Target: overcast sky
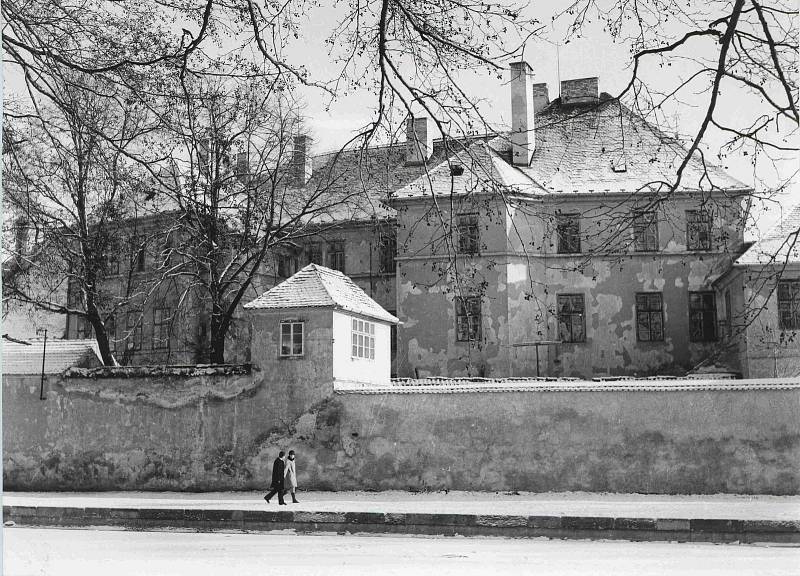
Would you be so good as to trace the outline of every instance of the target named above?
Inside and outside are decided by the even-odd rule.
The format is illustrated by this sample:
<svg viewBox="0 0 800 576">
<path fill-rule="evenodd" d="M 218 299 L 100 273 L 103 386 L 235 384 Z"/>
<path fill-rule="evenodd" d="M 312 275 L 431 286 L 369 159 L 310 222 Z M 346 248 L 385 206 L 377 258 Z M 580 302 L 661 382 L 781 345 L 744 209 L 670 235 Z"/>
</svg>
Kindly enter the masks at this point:
<svg viewBox="0 0 800 576">
<path fill-rule="evenodd" d="M 596 24 L 587 27 L 583 38 L 564 43 L 567 20 L 552 21 L 556 9 L 562 9 L 566 2 L 532 2 L 526 13 L 543 23 L 544 29 L 540 37 L 528 41 L 525 47 L 525 60 L 533 67 L 535 82 L 547 82 L 551 99 L 558 97 L 558 80 L 595 76 L 599 77 L 599 90 L 616 96 L 630 79 L 630 46 L 623 42 L 617 44 Z M 321 152 L 339 148 L 372 119 L 376 104 L 374 95 L 364 91 L 341 94 L 333 101 L 322 90 L 306 89 L 302 93 L 310 130 L 315 139 L 314 152 Z M 330 46 L 325 42 L 350 2 L 335 3 L 330 0 L 322 0 L 322 6 L 309 5 L 302 18 L 301 37 L 287 48 L 285 56 L 293 64 L 306 66 L 313 80 L 325 82 L 338 77 L 339 67 L 328 54 Z M 480 108 L 493 127 L 502 129 L 508 126 L 510 114 L 510 94 L 507 85 L 488 70 L 461 75 L 461 81 L 467 92 L 476 99 L 486 100 Z M 673 126 L 677 126 L 682 134 L 691 134 L 704 113 L 701 100 L 694 100 L 688 95 L 681 104 L 666 110 Z M 667 86 L 688 72 L 678 65 L 667 69 L 659 68 L 653 59 L 645 67 L 645 78 L 656 86 Z M 756 184 L 750 157 L 728 157 L 722 164 L 730 174 L 749 185 Z M 734 117 L 749 111 L 755 103 L 739 97 L 721 99 L 720 117 Z M 797 168 L 796 159 L 779 167 L 777 172 L 759 165 L 759 176 L 771 186 Z M 689 48 L 691 55 L 714 55 L 713 39 L 694 41 Z M 762 228 L 781 216 L 779 205 L 768 205 Z M 708 141 L 709 158 L 715 159 L 721 139 L 712 137 Z M 800 194 L 795 193 L 782 196 L 781 201 L 785 206 L 800 201 Z M 4 66 L 7 93 L 18 83 Z M 191 26 L 186 22 L 175 26 Z"/>
</svg>

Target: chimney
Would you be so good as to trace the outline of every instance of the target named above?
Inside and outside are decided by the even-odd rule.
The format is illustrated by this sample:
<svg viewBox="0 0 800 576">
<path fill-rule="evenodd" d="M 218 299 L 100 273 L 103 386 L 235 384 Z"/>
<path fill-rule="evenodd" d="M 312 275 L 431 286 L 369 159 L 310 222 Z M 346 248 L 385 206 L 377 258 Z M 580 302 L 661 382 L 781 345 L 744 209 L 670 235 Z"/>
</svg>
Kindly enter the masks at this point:
<svg viewBox="0 0 800 576">
<path fill-rule="evenodd" d="M 428 125 L 428 117 L 419 118 L 409 117 L 406 124 L 406 164 L 411 165 L 424 165 L 431 156 L 433 151 L 433 132 Z"/>
<path fill-rule="evenodd" d="M 304 186 L 310 178 L 312 173 L 312 160 L 309 149 L 312 140 L 306 135 L 298 135 L 294 137 L 292 159 L 292 185 L 299 187 Z"/>
<path fill-rule="evenodd" d="M 532 89 L 534 108 L 535 113 L 538 113 L 550 103 L 549 98 L 548 88 L 546 83 L 538 83 L 532 85 Z"/>
<path fill-rule="evenodd" d="M 598 77 L 589 77 L 580 79 L 566 80 L 561 82 L 561 101 L 562 105 L 580 104 L 593 104 L 598 102 Z"/>
<path fill-rule="evenodd" d="M 529 166 L 535 146 L 534 121 L 534 105 L 533 92 L 531 84 L 531 67 L 524 61 L 510 63 L 511 76 L 510 81 L 511 90 L 512 118 L 512 164 L 520 166 Z"/>
</svg>

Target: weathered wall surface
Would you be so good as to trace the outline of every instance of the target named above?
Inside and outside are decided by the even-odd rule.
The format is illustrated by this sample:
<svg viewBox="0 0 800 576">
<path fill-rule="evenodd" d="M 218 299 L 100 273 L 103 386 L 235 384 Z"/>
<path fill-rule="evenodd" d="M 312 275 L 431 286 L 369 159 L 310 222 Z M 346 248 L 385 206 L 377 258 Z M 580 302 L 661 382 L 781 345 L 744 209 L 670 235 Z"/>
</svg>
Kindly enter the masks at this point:
<svg viewBox="0 0 800 576">
<path fill-rule="evenodd" d="M 754 493 L 795 494 L 800 492 L 800 425 L 796 417 L 800 402 L 798 390 L 785 391 L 589 392 L 519 392 L 432 394 L 339 395 L 317 418 L 326 422 L 339 421 L 333 435 L 342 438 L 336 454 L 335 473 L 319 471 L 331 478 L 339 478 L 338 487 L 384 489 L 573 490 L 661 493 Z"/>
<path fill-rule="evenodd" d="M 477 196 L 457 200 L 453 211 L 477 213 L 479 219 L 480 255 L 447 258 L 440 219 L 431 214 L 428 200 L 405 203 L 398 214 L 398 242 L 402 248 L 397 285 L 398 312 L 404 324 L 398 330 L 398 372 L 399 376 L 436 375 L 537 376 L 535 349 L 523 343 L 560 340 L 557 298 L 559 294 L 583 295 L 585 341 L 539 348 L 539 375 L 589 377 L 604 375 L 626 375 L 683 374 L 710 356 L 719 346 L 717 341 L 690 342 L 690 291 L 714 291 L 711 282 L 727 265 L 742 242 L 739 199 L 716 198 L 707 207 L 713 216 L 711 250 L 687 250 L 686 211 L 701 208 L 696 198 L 680 196 L 661 204 L 646 195 L 634 201 L 622 194 L 612 200 L 589 192 L 536 202 L 500 203 Z M 477 346 L 456 342 L 453 286 L 458 280 L 464 292 L 482 294 L 482 336 Z M 637 341 L 636 292 L 660 292 L 663 298 L 664 339 L 652 342 Z M 633 229 L 633 214 L 650 201 L 657 203 L 657 251 L 636 251 Z M 555 220 L 558 213 L 580 214 L 581 254 L 559 254 Z M 449 208 L 441 212 L 446 223 L 450 217 Z M 717 297 L 717 320 L 723 316 Z"/>
<path fill-rule="evenodd" d="M 332 387 L 303 380 L 292 386 L 267 381 L 264 374 L 155 380 L 71 378 L 48 382 L 46 401 L 38 400 L 38 378 L 5 378 L 3 397 L 4 485 L 9 490 L 215 490 L 264 488 L 277 450 L 292 448 L 298 452 L 298 480 L 302 489 L 446 489 L 559 491 L 572 490 L 670 493 L 800 493 L 800 391 L 786 390 L 633 392 L 494 392 L 358 394 L 333 393 Z"/>
</svg>

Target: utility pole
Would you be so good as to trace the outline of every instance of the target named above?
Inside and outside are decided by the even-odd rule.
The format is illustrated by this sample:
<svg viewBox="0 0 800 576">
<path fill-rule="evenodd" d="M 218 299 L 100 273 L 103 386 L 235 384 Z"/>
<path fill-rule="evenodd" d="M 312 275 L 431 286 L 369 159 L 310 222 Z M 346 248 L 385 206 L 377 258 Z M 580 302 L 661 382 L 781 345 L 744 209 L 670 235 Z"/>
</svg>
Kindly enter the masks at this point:
<svg viewBox="0 0 800 576">
<path fill-rule="evenodd" d="M 43 350 L 41 370 L 40 389 L 40 400 L 45 400 L 44 391 L 45 367 L 46 354 L 47 338 L 47 329 L 42 329 L 44 335 Z"/>
</svg>

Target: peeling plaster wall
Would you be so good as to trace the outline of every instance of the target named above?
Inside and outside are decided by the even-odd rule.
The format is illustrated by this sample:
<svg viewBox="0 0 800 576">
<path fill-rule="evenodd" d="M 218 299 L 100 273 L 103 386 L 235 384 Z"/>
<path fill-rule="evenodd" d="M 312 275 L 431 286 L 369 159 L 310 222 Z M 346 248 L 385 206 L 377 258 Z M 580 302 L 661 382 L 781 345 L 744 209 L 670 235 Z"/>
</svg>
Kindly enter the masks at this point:
<svg viewBox="0 0 800 576">
<path fill-rule="evenodd" d="M 62 378 L 51 376 L 46 384 L 46 401 L 39 400 L 39 376 L 5 376 L 3 380 L 3 486 L 10 490 L 215 490 L 263 488 L 268 483 L 272 462 L 280 449 L 288 449 L 286 439 L 310 406 L 319 403 L 332 394 L 332 384 L 304 378 L 292 384 L 276 382 L 266 374 L 257 372 L 250 375 L 173 378 Z"/>
<path fill-rule="evenodd" d="M 734 330 L 734 338 L 739 342 L 741 362 L 746 378 L 763 378 L 800 376 L 800 334 L 796 331 L 780 330 L 777 291 L 776 286 L 778 279 L 791 280 L 800 278 L 800 266 L 790 264 L 779 270 L 754 266 L 740 269 L 721 288 L 731 290 L 734 313 L 734 327 L 739 326 L 739 330 Z"/>
<path fill-rule="evenodd" d="M 574 490 L 655 493 L 689 493 L 796 494 L 800 492 L 800 423 L 796 417 L 800 403 L 798 390 L 667 392 L 525 392 L 436 394 L 336 395 L 340 408 L 339 445 L 334 469 L 326 475 L 340 478 L 340 488 L 503 490 L 557 491 Z"/>
<path fill-rule="evenodd" d="M 506 205 L 479 197 L 459 200 L 454 210 L 463 211 L 471 205 L 481 218 L 481 255 L 455 258 L 463 285 L 478 287 L 485 292 L 482 304 L 483 340 L 478 348 L 455 342 L 454 273 L 440 273 L 449 261 L 441 246 L 442 229 L 426 199 L 404 203 L 398 214 L 400 236 L 408 251 L 400 266 L 397 283 L 398 313 L 403 323 L 398 332 L 398 376 L 439 375 L 533 376 L 537 374 L 536 348 L 519 344 L 560 339 L 556 310 L 558 293 L 584 295 L 586 342 L 539 347 L 539 375 L 564 376 L 683 374 L 717 351 L 718 342 L 689 342 L 689 291 L 713 291 L 712 280 L 730 266 L 731 255 L 742 245 L 741 208 L 738 198 L 713 198 L 704 206 L 713 213 L 713 249 L 704 253 L 686 251 L 686 211 L 700 209 L 699 199 L 682 195 L 658 204 L 658 252 L 633 252 L 632 212 L 653 198 L 612 198 L 589 193 L 538 199 L 517 200 Z M 662 342 L 637 342 L 635 293 L 663 292 L 665 334 Z M 581 214 L 582 254 L 558 255 L 554 216 L 559 213 Z M 443 201 L 445 221 L 450 210 Z"/>
<path fill-rule="evenodd" d="M 291 385 L 268 382 L 263 373 L 248 375 L 178 379 L 51 379 L 47 384 L 47 400 L 39 401 L 38 377 L 5 377 L 3 397 L 4 486 L 9 490 L 226 490 L 265 489 L 278 450 L 297 450 L 300 489 L 336 490 L 352 489 L 586 491 L 683 493 L 800 494 L 800 395 L 797 390 L 626 392 L 469 392 L 438 394 L 336 394 L 326 384 L 298 382 Z"/>
</svg>

